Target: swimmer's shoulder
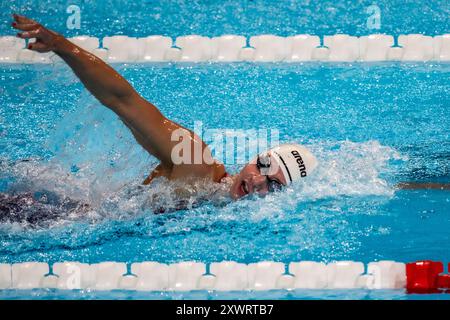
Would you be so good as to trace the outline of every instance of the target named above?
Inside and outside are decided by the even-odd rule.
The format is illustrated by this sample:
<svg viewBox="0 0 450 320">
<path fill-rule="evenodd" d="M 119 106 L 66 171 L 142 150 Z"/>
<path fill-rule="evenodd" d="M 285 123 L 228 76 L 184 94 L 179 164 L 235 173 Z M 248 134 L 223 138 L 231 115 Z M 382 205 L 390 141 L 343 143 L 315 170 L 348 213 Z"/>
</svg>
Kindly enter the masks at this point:
<svg viewBox="0 0 450 320">
<path fill-rule="evenodd" d="M 189 180 L 194 179 L 199 179 L 203 180 L 205 179 L 210 180 L 213 182 L 220 182 L 226 174 L 225 168 L 223 164 L 214 162 L 216 163 L 210 164 L 200 164 L 178 165 L 174 166 L 171 173 L 170 180 L 182 180 L 187 179 Z"/>
<path fill-rule="evenodd" d="M 154 179 L 160 177 L 164 177 L 170 180 L 176 180 L 195 177 L 201 179 L 209 178 L 214 182 L 220 182 L 224 177 L 228 176 L 224 164 L 217 162 L 212 163 L 214 164 L 208 165 L 174 165 L 173 167 L 169 168 L 164 167 L 160 164 L 156 167 L 144 181 L 143 184 L 146 185 L 150 184 Z"/>
<path fill-rule="evenodd" d="M 222 163 L 218 163 L 218 162 L 213 165 L 213 181 L 219 183 L 226 177 L 230 176 L 226 171 L 225 167 Z"/>
</svg>

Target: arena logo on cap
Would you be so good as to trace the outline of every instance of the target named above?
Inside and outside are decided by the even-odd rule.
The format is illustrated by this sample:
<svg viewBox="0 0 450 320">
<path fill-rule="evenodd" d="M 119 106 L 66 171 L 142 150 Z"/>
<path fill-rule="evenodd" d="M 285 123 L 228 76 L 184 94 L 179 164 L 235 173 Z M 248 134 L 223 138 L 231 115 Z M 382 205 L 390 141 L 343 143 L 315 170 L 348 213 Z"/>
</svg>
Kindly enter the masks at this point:
<svg viewBox="0 0 450 320">
<path fill-rule="evenodd" d="M 301 175 L 301 177 L 306 177 L 307 175 L 306 168 L 303 160 L 299 152 L 295 150 L 294 149 L 291 153 L 296 159 L 297 164 L 298 164 Z"/>
</svg>

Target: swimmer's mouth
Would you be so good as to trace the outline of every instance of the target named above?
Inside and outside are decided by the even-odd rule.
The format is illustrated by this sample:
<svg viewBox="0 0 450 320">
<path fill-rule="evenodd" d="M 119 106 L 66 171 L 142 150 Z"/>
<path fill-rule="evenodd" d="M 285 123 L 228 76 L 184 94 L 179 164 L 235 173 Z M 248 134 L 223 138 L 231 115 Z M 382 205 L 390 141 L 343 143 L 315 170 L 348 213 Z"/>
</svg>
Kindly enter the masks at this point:
<svg viewBox="0 0 450 320">
<path fill-rule="evenodd" d="M 250 194 L 249 193 L 249 191 L 247 183 L 244 181 L 242 181 L 241 186 L 241 190 L 244 195 Z"/>
</svg>

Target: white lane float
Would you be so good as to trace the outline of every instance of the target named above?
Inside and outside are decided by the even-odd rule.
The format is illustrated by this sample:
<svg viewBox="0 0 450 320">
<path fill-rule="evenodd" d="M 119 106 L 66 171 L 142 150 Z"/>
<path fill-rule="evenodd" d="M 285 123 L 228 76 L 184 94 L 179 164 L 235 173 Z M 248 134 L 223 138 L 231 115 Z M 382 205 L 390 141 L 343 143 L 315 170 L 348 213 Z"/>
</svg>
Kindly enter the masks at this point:
<svg viewBox="0 0 450 320">
<path fill-rule="evenodd" d="M 7 264 L 0 264 L 0 289 L 7 289 L 11 287 L 12 285 L 12 270 L 11 265 Z"/>
<path fill-rule="evenodd" d="M 253 61 L 262 62 L 275 62 L 284 60 L 288 56 L 289 48 L 289 44 L 287 38 L 282 37 L 274 35 L 260 35 L 251 37 L 249 41 L 251 47 L 255 48 L 254 56 L 253 57 Z"/>
<path fill-rule="evenodd" d="M 236 35 L 222 35 L 224 36 L 214 37 L 211 40 L 211 60 L 219 62 L 231 62 L 240 60 L 240 54 L 241 50 L 246 46 L 247 41 L 245 37 Z"/>
<path fill-rule="evenodd" d="M 166 290 L 169 286 L 169 268 L 167 264 L 163 264 L 155 262 L 144 262 L 140 263 L 133 263 L 131 266 L 131 270 L 132 274 L 136 275 L 137 280 L 134 289 L 140 291 L 161 291 Z"/>
<path fill-rule="evenodd" d="M 434 59 L 440 61 L 450 61 L 450 34 L 444 34 L 446 35 L 435 36 L 433 40 L 434 52 Z"/>
<path fill-rule="evenodd" d="M 335 35 L 329 36 L 324 36 L 324 46 L 329 47 L 328 61 L 350 62 L 355 61 L 359 59 L 359 42 L 357 37 L 344 34 L 339 34 Z"/>
<path fill-rule="evenodd" d="M 164 291 L 187 291 L 198 290 L 221 291 L 252 291 L 310 289 L 310 290 L 321 289 L 333 290 L 338 289 L 364 289 L 368 290 L 387 289 L 395 290 L 406 289 L 407 293 L 439 293 L 450 292 L 450 274 L 445 274 L 442 262 L 428 260 L 406 263 L 392 261 L 380 261 L 368 263 L 366 273 L 364 263 L 353 261 L 339 261 L 328 263 L 309 261 L 291 262 L 287 266 L 282 262 L 266 261 L 247 264 L 231 261 L 216 262 L 209 264 L 209 274 L 204 263 L 191 261 L 175 263 L 170 265 L 149 261 L 130 264 L 131 273 L 127 273 L 127 264 L 119 262 L 105 262 L 90 264 L 75 262 L 54 263 L 52 267 L 42 262 L 29 262 L 9 264 L 0 264 L 0 290 L 51 288 L 67 290 L 81 290 L 85 289 L 97 291 L 113 290 Z"/>
<path fill-rule="evenodd" d="M 206 265 L 203 263 L 188 261 L 190 262 L 182 262 L 169 265 L 169 290 L 174 291 L 187 291 L 198 290 L 201 278 L 206 272 Z"/>
<path fill-rule="evenodd" d="M 294 62 L 309 61 L 313 60 L 313 54 L 314 50 L 320 46 L 320 37 L 306 34 L 304 35 L 298 35 L 287 37 L 286 40 L 288 48 L 288 53 L 285 60 L 290 62 Z"/>
<path fill-rule="evenodd" d="M 388 54 L 390 49 L 394 44 L 394 39 L 392 36 L 383 34 L 374 34 L 372 35 L 359 37 L 359 57 L 361 61 L 383 61 L 388 60 Z"/>
<path fill-rule="evenodd" d="M 282 262 L 262 261 L 263 262 L 252 263 L 248 265 L 248 289 L 251 290 L 257 290 L 257 291 L 274 289 L 278 288 L 278 284 L 280 279 L 285 272 L 285 266 Z"/>
<path fill-rule="evenodd" d="M 12 283 L 11 288 L 20 289 L 30 289 L 41 288 L 45 287 L 44 282 L 45 275 L 49 274 L 49 266 L 47 263 L 37 262 L 24 262 L 22 263 L 16 263 L 11 266 Z"/>
<path fill-rule="evenodd" d="M 236 61 L 259 62 L 297 62 L 314 61 L 347 62 L 360 61 L 364 62 L 379 61 L 450 61 L 450 34 L 439 35 L 432 37 L 419 34 L 400 35 L 397 40 L 398 44 L 394 46 L 395 42 L 393 36 L 384 34 L 375 34 L 357 37 L 345 34 L 327 35 L 323 37 L 323 46 L 318 36 L 305 34 L 285 37 L 269 34 L 252 36 L 248 39 L 240 35 L 224 35 L 211 38 L 200 35 L 190 35 L 177 37 L 174 42 L 169 36 L 155 35 L 139 38 L 129 37 L 125 35 L 108 36 L 103 38 L 101 48 L 99 38 L 88 36 L 75 36 L 69 40 L 106 61 L 113 63 L 172 62 L 232 62 Z M 25 40 L 10 36 L 2 36 L 0 40 L 0 63 L 51 63 L 61 61 L 54 53 L 39 54 L 25 48 Z"/>
<path fill-rule="evenodd" d="M 434 55 L 433 38 L 429 36 L 425 36 L 420 34 L 410 34 L 408 35 L 400 35 L 398 38 L 398 43 L 403 49 L 402 61 L 428 61 L 433 59 Z"/>
<path fill-rule="evenodd" d="M 0 63 L 12 63 L 19 62 L 18 57 L 21 50 L 25 48 L 25 40 L 14 36 L 2 36 L 0 39 Z"/>
<path fill-rule="evenodd" d="M 189 35 L 187 36 L 183 36 L 177 37 L 175 42 L 176 46 L 181 49 L 181 54 L 180 61 L 191 62 L 201 62 L 210 60 L 212 55 L 212 45 L 211 38 L 198 35 Z"/>
</svg>

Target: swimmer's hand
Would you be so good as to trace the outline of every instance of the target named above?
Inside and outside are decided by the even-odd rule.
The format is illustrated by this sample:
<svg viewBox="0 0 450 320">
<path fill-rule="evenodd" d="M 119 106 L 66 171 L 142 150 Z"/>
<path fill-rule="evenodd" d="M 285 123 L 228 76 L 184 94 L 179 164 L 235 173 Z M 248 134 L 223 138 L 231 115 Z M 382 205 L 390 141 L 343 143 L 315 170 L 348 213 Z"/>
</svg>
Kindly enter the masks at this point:
<svg viewBox="0 0 450 320">
<path fill-rule="evenodd" d="M 39 52 L 43 53 L 55 50 L 57 42 L 62 38 L 62 36 L 44 27 L 40 24 L 35 21 L 20 15 L 13 14 L 14 21 L 11 25 L 16 29 L 23 31 L 18 33 L 17 37 L 24 39 L 28 39 L 35 38 L 36 41 L 28 44 L 28 49 Z"/>
</svg>

